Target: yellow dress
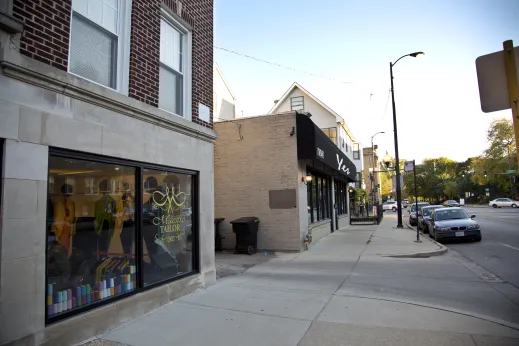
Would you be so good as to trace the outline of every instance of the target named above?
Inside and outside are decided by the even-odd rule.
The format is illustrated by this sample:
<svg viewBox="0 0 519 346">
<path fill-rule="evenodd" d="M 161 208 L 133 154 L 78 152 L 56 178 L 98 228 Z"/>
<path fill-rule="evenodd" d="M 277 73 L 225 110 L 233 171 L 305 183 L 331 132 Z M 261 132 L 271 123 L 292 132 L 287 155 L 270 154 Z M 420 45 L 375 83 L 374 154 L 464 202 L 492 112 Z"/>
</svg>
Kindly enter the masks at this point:
<svg viewBox="0 0 519 346">
<path fill-rule="evenodd" d="M 70 200 L 66 202 L 62 201 L 57 202 L 54 207 L 54 222 L 52 226 L 53 231 L 61 245 L 66 249 L 67 253 L 71 254 L 70 253 L 71 249 L 71 238 L 75 233 L 75 203 Z"/>
</svg>

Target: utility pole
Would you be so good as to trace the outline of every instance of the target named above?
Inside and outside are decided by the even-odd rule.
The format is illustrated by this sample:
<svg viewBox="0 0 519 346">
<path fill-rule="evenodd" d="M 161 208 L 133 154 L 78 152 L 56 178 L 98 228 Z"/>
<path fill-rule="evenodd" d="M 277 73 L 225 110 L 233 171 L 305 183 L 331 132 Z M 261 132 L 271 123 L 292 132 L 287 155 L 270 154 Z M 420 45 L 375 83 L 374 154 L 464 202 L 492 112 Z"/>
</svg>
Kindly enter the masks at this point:
<svg viewBox="0 0 519 346">
<path fill-rule="evenodd" d="M 508 87 L 510 106 L 512 111 L 513 121 L 515 136 L 517 158 L 519 164 L 519 97 L 519 93 L 518 72 L 516 66 L 516 59 L 512 40 L 508 40 L 503 43 L 505 61 L 505 65 Z"/>
</svg>

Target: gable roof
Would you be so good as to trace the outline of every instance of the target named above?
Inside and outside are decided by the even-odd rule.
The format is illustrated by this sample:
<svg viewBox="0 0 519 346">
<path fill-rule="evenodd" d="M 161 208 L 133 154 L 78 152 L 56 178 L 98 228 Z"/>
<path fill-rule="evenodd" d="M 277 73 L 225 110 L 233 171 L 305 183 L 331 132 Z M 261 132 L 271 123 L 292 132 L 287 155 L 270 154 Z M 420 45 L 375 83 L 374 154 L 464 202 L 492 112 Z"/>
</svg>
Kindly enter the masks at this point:
<svg viewBox="0 0 519 346">
<path fill-rule="evenodd" d="M 334 111 L 324 103 L 304 88 L 298 83 L 294 82 L 278 101 L 271 109 L 267 114 L 275 114 L 275 113 L 279 107 L 289 96 L 296 88 L 300 89 L 303 93 L 309 97 L 317 103 L 334 116 L 335 116 L 337 121 L 344 129 L 348 135 L 349 135 L 353 142 L 356 142 L 353 135 L 348 127 L 345 123 L 344 118 Z"/>
</svg>

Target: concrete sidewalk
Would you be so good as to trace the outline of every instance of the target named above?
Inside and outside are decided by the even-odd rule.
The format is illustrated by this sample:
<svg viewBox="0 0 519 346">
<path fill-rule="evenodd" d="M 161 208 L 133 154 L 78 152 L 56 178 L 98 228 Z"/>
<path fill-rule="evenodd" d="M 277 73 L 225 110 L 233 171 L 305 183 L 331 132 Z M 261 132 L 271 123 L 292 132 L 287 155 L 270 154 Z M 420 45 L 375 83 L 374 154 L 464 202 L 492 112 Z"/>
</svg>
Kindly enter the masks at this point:
<svg viewBox="0 0 519 346">
<path fill-rule="evenodd" d="M 350 226 L 321 239 L 306 252 L 274 257 L 268 261 L 259 263 L 242 274 L 225 277 L 209 288 L 193 293 L 111 331 L 88 343 L 90 345 L 204 345 L 221 346 L 238 345 L 242 346 L 257 345 L 290 346 L 335 345 L 519 345 L 519 330 L 473 316 L 409 303 L 351 294 L 350 278 L 364 274 L 356 274 L 355 269 L 361 260 L 371 265 L 381 261 L 417 261 L 413 259 L 384 258 L 383 256 L 405 255 L 435 251 L 436 244 L 431 242 L 414 243 L 414 233 L 405 229 L 393 229 L 397 219 L 389 214 L 379 226 Z"/>
<path fill-rule="evenodd" d="M 389 257 L 412 258 L 420 258 L 441 255 L 447 251 L 446 247 L 421 234 L 419 235 L 420 242 L 415 242 L 417 239 L 416 232 L 413 232 L 404 225 L 404 228 L 396 228 L 397 221 L 395 216 L 386 212 L 382 223 L 376 229 L 371 238 L 370 247 L 366 250 L 365 255 L 377 255 Z"/>
</svg>

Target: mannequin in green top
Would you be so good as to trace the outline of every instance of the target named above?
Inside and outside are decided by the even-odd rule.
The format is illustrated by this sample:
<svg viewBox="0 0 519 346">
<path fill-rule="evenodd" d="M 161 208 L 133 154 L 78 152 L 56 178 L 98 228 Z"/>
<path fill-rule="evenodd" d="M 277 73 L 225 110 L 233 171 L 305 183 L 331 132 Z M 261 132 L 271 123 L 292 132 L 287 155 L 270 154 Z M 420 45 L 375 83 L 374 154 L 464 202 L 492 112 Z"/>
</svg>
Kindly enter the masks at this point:
<svg viewBox="0 0 519 346">
<path fill-rule="evenodd" d="M 95 202 L 94 211 L 95 212 L 94 219 L 94 225 L 95 231 L 98 236 L 98 251 L 105 254 L 107 253 L 114 230 L 116 215 L 116 202 L 109 194 L 110 188 L 110 184 L 107 180 L 103 180 L 99 185 L 99 190 L 103 196 L 99 200 Z"/>
</svg>

